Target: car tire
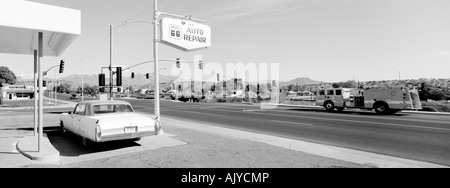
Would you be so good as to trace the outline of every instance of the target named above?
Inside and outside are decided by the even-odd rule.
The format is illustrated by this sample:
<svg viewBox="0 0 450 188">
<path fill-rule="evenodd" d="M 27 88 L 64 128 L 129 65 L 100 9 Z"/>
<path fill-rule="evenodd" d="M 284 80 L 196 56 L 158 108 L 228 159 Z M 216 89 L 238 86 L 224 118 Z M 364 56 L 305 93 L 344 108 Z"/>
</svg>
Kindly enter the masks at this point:
<svg viewBox="0 0 450 188">
<path fill-rule="evenodd" d="M 333 102 L 328 101 L 328 102 L 325 103 L 324 106 L 326 110 L 327 111 L 331 112 L 334 111 L 335 107 Z"/>
<path fill-rule="evenodd" d="M 83 137 L 82 138 L 82 142 L 83 146 L 87 147 L 89 144 L 89 140 L 87 138 Z"/>
<path fill-rule="evenodd" d="M 62 134 L 66 134 L 67 132 L 67 130 L 66 130 L 63 122 L 61 121 L 60 125 L 61 131 Z"/>
</svg>

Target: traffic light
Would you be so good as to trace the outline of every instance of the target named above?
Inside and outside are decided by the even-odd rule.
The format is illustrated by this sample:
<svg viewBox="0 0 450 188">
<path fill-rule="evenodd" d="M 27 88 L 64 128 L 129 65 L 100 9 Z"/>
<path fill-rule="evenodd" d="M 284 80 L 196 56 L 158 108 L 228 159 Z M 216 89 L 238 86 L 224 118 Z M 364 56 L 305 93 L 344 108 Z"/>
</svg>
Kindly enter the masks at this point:
<svg viewBox="0 0 450 188">
<path fill-rule="evenodd" d="M 46 83 L 47 84 L 45 80 L 43 80 L 43 86 L 41 87 L 46 87 Z M 39 88 L 40 84 L 39 79 L 37 79 L 37 85 Z"/>
<path fill-rule="evenodd" d="M 216 89 L 216 87 L 215 82 L 211 87 L 211 91 L 215 91 Z"/>
<path fill-rule="evenodd" d="M 148 72 L 146 75 L 146 79 L 149 79 L 150 78 L 150 74 Z"/>
<path fill-rule="evenodd" d="M 220 81 L 220 75 L 221 74 L 217 73 L 217 81 Z"/>
<path fill-rule="evenodd" d="M 59 65 L 60 70 L 59 68 L 59 72 L 61 75 L 64 71 L 64 67 L 65 63 L 62 59 L 60 62 L 60 67 Z"/>
<path fill-rule="evenodd" d="M 180 60 L 182 59 L 178 58 L 176 60 L 176 66 L 177 68 L 181 68 Z"/>
<path fill-rule="evenodd" d="M 133 71 L 131 74 L 131 78 L 134 79 L 135 75 L 135 73 Z"/>
<path fill-rule="evenodd" d="M 261 93 L 260 92 L 260 84 L 258 82 L 257 87 L 257 94 Z"/>
<path fill-rule="evenodd" d="M 199 69 L 203 70 L 203 61 L 201 59 L 199 62 Z"/>
<path fill-rule="evenodd" d="M 117 67 L 116 70 L 117 77 L 116 78 L 116 85 L 118 86 L 122 86 L 122 67 Z"/>
<path fill-rule="evenodd" d="M 105 74 L 99 74 L 99 86 L 102 87 L 106 85 L 106 79 Z"/>
</svg>

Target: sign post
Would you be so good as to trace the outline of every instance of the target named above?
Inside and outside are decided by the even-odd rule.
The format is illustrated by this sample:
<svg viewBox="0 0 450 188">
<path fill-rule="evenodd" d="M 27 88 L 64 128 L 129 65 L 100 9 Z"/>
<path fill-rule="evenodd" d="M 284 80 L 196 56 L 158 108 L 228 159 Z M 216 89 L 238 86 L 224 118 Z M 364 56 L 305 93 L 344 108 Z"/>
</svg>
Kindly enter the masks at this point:
<svg viewBox="0 0 450 188">
<path fill-rule="evenodd" d="M 197 22 L 205 22 L 191 17 L 182 16 L 161 12 L 158 11 L 158 5 L 157 0 L 154 0 L 154 15 L 153 19 L 154 29 L 154 44 L 153 53 L 154 59 L 155 81 L 155 115 L 157 120 L 161 121 L 160 112 L 160 97 L 159 74 L 159 56 L 158 58 L 159 49 L 158 43 L 161 42 L 168 45 L 186 52 L 207 48 L 211 46 L 211 28 L 208 26 Z M 162 18 L 160 24 L 159 21 L 159 16 L 168 16 L 172 18 Z M 161 38 L 159 41 L 158 34 L 158 30 L 162 31 L 161 32 Z M 162 28 L 158 28 L 158 23 Z"/>
<path fill-rule="evenodd" d="M 155 86 L 155 97 L 154 95 L 155 101 L 155 110 L 156 120 L 162 121 L 160 119 L 160 110 L 159 83 L 159 59 L 158 55 L 159 51 L 158 47 L 158 21 L 159 17 L 158 6 L 157 0 L 154 0 L 154 17 L 153 21 L 154 27 L 154 54 L 153 52 L 154 58 L 154 71 L 155 76 L 154 80 Z"/>
</svg>

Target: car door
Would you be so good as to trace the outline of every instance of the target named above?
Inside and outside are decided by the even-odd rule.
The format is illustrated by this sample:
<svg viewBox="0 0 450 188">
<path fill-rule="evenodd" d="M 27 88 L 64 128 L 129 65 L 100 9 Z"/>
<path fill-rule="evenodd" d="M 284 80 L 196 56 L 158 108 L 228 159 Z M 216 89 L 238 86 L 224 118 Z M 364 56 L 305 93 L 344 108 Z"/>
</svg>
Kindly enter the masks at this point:
<svg viewBox="0 0 450 188">
<path fill-rule="evenodd" d="M 71 131 L 77 134 L 80 134 L 79 130 L 80 128 L 81 122 L 84 117 L 86 113 L 86 105 L 84 104 L 79 104 L 76 109 L 72 117 L 72 129 Z"/>
<path fill-rule="evenodd" d="M 69 115 L 67 119 L 65 119 L 64 124 L 65 128 L 71 132 L 75 133 L 75 130 L 73 125 L 74 121 L 74 119 L 77 113 L 80 106 L 79 103 L 70 114 L 69 112 Z"/>
</svg>

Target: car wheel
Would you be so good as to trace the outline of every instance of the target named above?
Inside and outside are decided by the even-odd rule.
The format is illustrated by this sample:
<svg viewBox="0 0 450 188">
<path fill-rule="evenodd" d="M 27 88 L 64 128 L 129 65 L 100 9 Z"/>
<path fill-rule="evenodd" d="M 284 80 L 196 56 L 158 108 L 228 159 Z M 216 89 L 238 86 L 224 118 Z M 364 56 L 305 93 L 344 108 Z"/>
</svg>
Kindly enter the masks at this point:
<svg viewBox="0 0 450 188">
<path fill-rule="evenodd" d="M 61 133 L 64 134 L 66 134 L 66 130 L 64 126 L 64 123 L 61 121 L 60 125 L 61 129 Z"/>
<path fill-rule="evenodd" d="M 89 140 L 87 138 L 83 137 L 82 138 L 82 142 L 83 146 L 88 146 L 89 142 Z"/>
</svg>

